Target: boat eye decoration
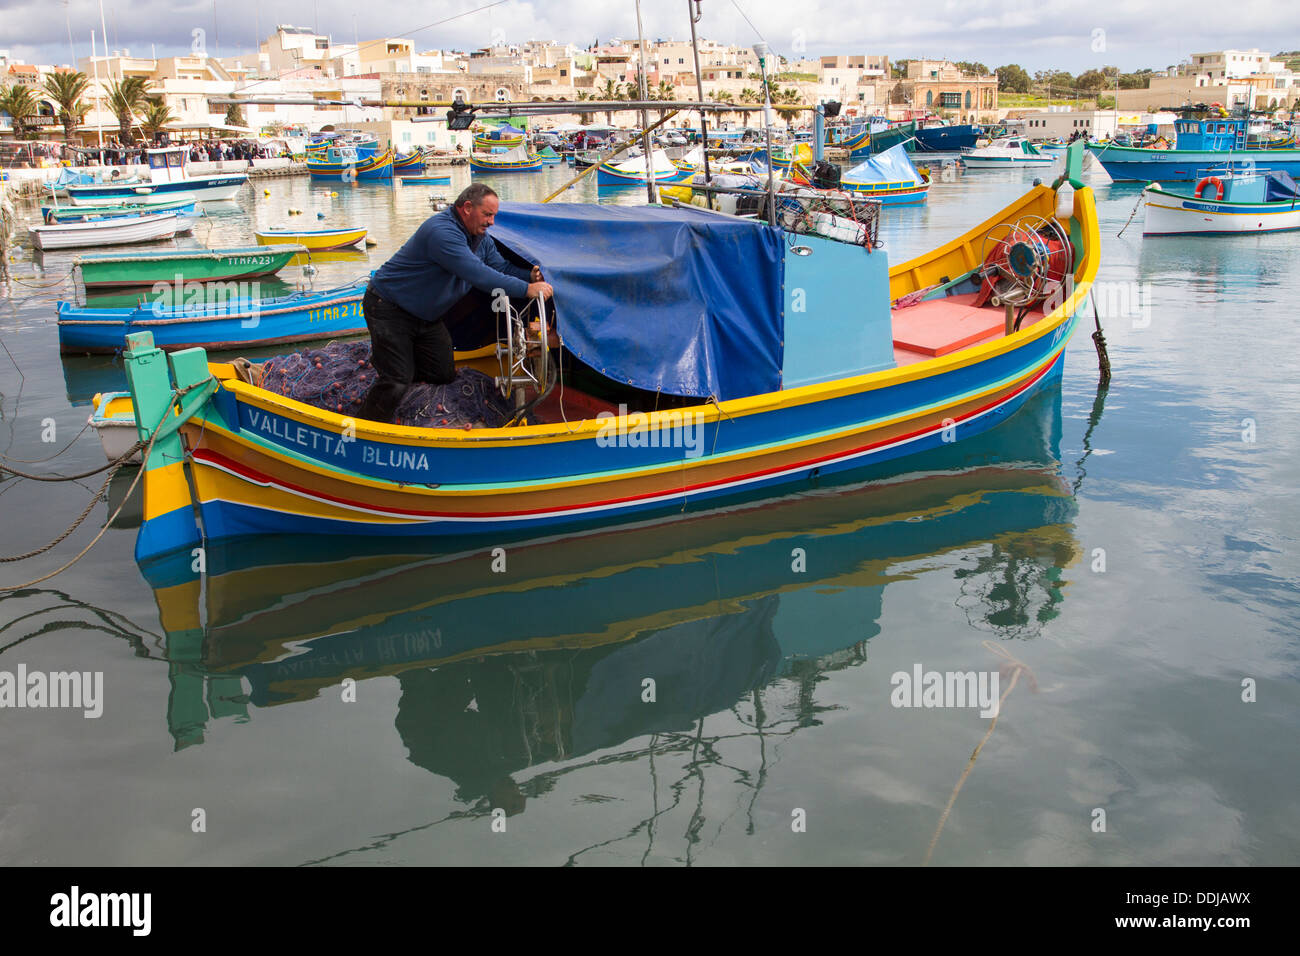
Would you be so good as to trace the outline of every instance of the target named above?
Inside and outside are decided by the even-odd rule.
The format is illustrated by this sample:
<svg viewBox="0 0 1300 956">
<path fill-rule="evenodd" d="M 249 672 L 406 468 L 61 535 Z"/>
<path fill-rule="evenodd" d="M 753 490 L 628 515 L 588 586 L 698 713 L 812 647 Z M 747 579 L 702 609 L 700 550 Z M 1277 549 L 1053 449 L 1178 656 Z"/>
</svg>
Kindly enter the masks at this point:
<svg viewBox="0 0 1300 956">
<path fill-rule="evenodd" d="M 985 299 L 995 306 L 1007 305 L 1021 307 L 1033 305 L 1058 293 L 1073 272 L 1074 254 L 1068 235 L 1056 220 L 1027 215 L 1014 223 L 1003 223 L 993 228 L 985 238 L 982 250 L 984 266 L 981 271 L 983 282 L 976 304 L 981 305 Z"/>
</svg>

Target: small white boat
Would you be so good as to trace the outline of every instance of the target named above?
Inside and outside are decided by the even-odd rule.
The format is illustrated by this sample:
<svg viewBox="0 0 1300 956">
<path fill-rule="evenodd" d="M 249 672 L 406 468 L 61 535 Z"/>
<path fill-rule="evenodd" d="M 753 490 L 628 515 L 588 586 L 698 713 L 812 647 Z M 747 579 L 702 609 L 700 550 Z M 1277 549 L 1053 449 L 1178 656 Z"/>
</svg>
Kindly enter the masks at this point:
<svg viewBox="0 0 1300 956">
<path fill-rule="evenodd" d="M 1143 235 L 1221 235 L 1285 231 L 1300 229 L 1300 188 L 1288 173 L 1278 171 L 1259 174 L 1234 175 L 1228 172 L 1219 172 L 1202 178 L 1192 192 L 1177 192 L 1152 182 L 1143 192 L 1145 215 Z"/>
<path fill-rule="evenodd" d="M 135 416 L 129 392 L 117 391 L 95 395 L 92 402 L 94 410 L 87 421 L 99 437 L 108 462 L 113 462 L 125 455 L 137 441 Z M 138 450 L 127 461 L 139 464 L 143 458 Z"/>
<path fill-rule="evenodd" d="M 79 185 L 70 184 L 65 188 L 72 204 L 100 205 L 136 195 L 192 194 L 199 201 L 220 201 L 234 199 L 247 181 L 247 175 L 242 172 L 217 173 L 194 176 L 188 174 L 188 147 L 169 147 L 165 148 L 145 150 L 150 170 L 150 180 L 146 183 L 124 184 L 120 182 Z"/>
<path fill-rule="evenodd" d="M 1012 166 L 1050 166 L 1057 162 L 1055 158 L 1040 151 L 1029 140 L 1019 137 L 1008 137 L 995 140 L 987 146 L 962 151 L 962 161 L 969 168 L 998 168 Z"/>
<path fill-rule="evenodd" d="M 43 250 L 148 242 L 169 239 L 180 233 L 192 230 L 192 221 L 171 213 L 125 217 L 28 227 L 36 248 Z"/>
</svg>

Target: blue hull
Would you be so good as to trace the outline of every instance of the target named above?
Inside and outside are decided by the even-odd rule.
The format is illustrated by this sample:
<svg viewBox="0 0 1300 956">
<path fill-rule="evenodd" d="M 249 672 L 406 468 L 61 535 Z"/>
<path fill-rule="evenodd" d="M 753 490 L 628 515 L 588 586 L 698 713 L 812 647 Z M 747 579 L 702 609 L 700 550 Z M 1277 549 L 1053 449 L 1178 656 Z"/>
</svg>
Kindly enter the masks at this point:
<svg viewBox="0 0 1300 956">
<path fill-rule="evenodd" d="M 248 295 L 222 304 L 200 304 L 197 300 L 175 309 L 145 305 L 133 308 L 80 308 L 68 302 L 57 303 L 60 352 L 114 354 L 122 350 L 127 333 L 151 330 L 157 347 L 168 350 L 196 347 L 219 350 L 297 342 L 367 333 L 361 302 L 368 280 L 361 280 L 351 285 L 317 293 L 298 293 L 278 299 L 258 300 Z M 206 296 L 216 296 L 233 283 L 186 284 L 181 297 L 188 301 L 196 287 Z M 252 289 L 255 295 L 257 282 L 238 283 L 238 290 Z M 175 322 L 176 318 L 194 318 L 189 322 Z"/>
<path fill-rule="evenodd" d="M 1252 164 L 1257 172 L 1284 171 L 1294 177 L 1300 176 L 1300 149 L 1216 151 L 1206 150 L 1161 150 L 1089 145 L 1088 150 L 1101 164 L 1113 180 L 1151 182 L 1197 181 L 1214 168 L 1222 168 L 1230 163 L 1235 165 Z"/>
<path fill-rule="evenodd" d="M 188 180 L 160 183 L 139 182 L 127 185 L 114 185 L 68 186 L 68 193 L 79 199 L 91 198 L 101 200 L 132 198 L 139 196 L 138 190 L 144 189 L 151 195 L 166 195 L 172 193 L 193 193 L 201 200 L 203 191 L 213 189 L 237 188 L 247 182 L 247 176 L 243 173 L 220 176 L 206 176 Z"/>
<path fill-rule="evenodd" d="M 964 148 L 975 148 L 979 135 L 979 129 L 972 125 L 934 127 L 915 130 L 915 138 L 905 146 L 909 152 L 957 152 Z"/>
</svg>

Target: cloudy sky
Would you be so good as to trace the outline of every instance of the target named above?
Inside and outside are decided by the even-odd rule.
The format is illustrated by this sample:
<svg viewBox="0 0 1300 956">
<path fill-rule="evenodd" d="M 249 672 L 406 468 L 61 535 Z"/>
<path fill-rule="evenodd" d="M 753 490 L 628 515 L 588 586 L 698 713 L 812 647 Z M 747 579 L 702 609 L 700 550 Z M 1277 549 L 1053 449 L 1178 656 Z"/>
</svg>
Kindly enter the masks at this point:
<svg viewBox="0 0 1300 956">
<path fill-rule="evenodd" d="M 1283 13 L 1291 4 L 1285 0 L 1236 0 L 1226 15 L 1223 3 L 1196 0 L 952 0 L 702 0 L 701 36 L 749 46 L 761 36 L 780 54 L 883 53 L 895 58 L 924 56 L 983 62 L 991 68 L 1016 61 L 1030 71 L 1061 68 L 1076 73 L 1102 65 L 1163 69 L 1194 52 L 1262 46 L 1269 53 L 1300 48 L 1300 17 Z M 278 22 L 317 28 L 342 42 L 386 36 L 412 36 L 418 48 L 473 48 L 497 39 L 547 38 L 586 45 L 597 39 L 636 35 L 634 0 L 576 3 L 571 0 L 507 0 L 488 7 L 489 0 L 440 0 L 418 3 L 372 0 L 365 4 L 340 0 L 102 0 L 110 49 L 129 49 L 136 55 L 188 53 L 196 29 L 203 29 L 209 50 L 222 56 L 252 52 Z M 69 34 L 78 58 L 88 55 L 91 29 L 100 34 L 100 0 L 0 0 L 0 48 L 27 62 L 66 64 L 71 59 Z M 646 36 L 689 38 L 686 0 L 642 0 Z"/>
</svg>

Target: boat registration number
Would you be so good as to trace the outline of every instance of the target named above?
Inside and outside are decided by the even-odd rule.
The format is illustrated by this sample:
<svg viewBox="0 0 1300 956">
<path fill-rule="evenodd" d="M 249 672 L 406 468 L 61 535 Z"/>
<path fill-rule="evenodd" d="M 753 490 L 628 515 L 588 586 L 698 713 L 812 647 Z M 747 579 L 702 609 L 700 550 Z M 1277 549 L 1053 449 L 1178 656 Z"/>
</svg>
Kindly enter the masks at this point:
<svg viewBox="0 0 1300 956">
<path fill-rule="evenodd" d="M 271 264 L 272 260 L 271 256 L 267 255 L 265 256 L 249 256 L 233 257 L 228 260 L 231 264 L 238 265 L 251 265 L 262 266 Z"/>
<path fill-rule="evenodd" d="M 308 323 L 336 322 L 364 315 L 360 300 L 340 305 L 309 310 L 308 315 Z"/>
</svg>

